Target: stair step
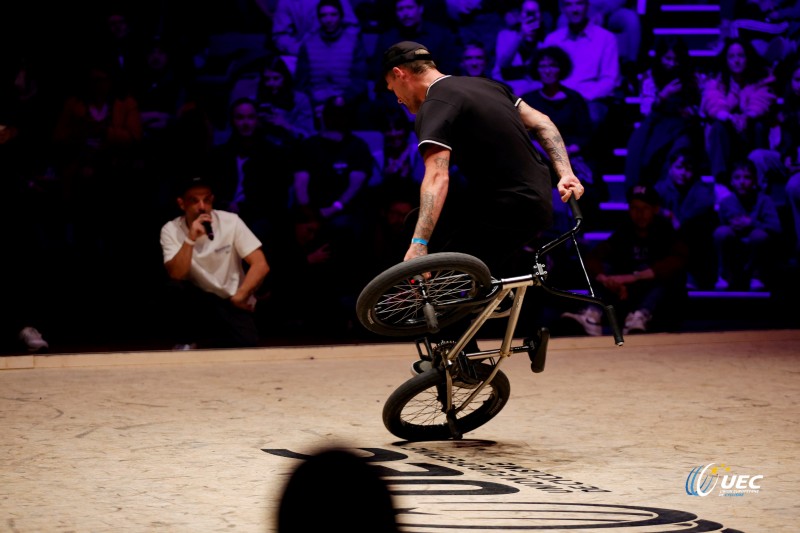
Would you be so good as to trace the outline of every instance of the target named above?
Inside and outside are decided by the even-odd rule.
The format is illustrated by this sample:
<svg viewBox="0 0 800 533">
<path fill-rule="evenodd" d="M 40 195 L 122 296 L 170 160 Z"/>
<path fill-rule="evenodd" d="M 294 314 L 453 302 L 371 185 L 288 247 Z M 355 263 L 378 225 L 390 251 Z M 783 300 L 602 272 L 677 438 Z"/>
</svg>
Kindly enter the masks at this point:
<svg viewBox="0 0 800 533">
<path fill-rule="evenodd" d="M 595 232 L 587 232 L 582 235 L 586 241 L 596 242 L 603 241 L 607 240 L 610 236 L 612 232 L 608 231 L 599 231 Z"/>
<path fill-rule="evenodd" d="M 706 291 L 692 290 L 688 292 L 690 298 L 701 299 L 699 298 L 722 299 L 767 299 L 771 297 L 771 293 L 768 291 Z"/>
<path fill-rule="evenodd" d="M 686 28 L 653 28 L 653 35 L 680 35 L 684 36 L 689 35 L 712 35 L 717 36 L 721 33 L 719 28 L 703 28 L 690 27 Z"/>
<path fill-rule="evenodd" d="M 601 202 L 599 206 L 602 211 L 624 211 L 628 210 L 628 206 L 627 202 Z"/>
<path fill-rule="evenodd" d="M 702 4 L 665 4 L 660 7 L 662 12 L 720 12 L 720 5 Z"/>
</svg>

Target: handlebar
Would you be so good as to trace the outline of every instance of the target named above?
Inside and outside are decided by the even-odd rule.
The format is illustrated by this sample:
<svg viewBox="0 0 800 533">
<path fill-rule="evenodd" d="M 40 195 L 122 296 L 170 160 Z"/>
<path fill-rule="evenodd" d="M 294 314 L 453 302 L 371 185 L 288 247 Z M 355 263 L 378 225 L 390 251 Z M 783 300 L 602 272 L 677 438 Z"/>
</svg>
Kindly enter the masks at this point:
<svg viewBox="0 0 800 533">
<path fill-rule="evenodd" d="M 608 305 L 594 295 L 590 278 L 582 259 L 575 237 L 582 228 L 583 216 L 577 200 L 573 194 L 567 201 L 576 224 L 571 229 L 539 248 L 535 255 L 535 263 L 540 265 L 540 258 L 554 248 L 572 238 L 589 290 L 589 296 L 572 292 L 557 289 L 547 286 L 543 281 L 544 276 L 540 276 L 540 286 L 548 292 L 555 295 L 596 304 L 603 308 L 617 346 L 622 346 L 624 341 L 621 329 L 615 313 L 613 305 Z"/>
</svg>

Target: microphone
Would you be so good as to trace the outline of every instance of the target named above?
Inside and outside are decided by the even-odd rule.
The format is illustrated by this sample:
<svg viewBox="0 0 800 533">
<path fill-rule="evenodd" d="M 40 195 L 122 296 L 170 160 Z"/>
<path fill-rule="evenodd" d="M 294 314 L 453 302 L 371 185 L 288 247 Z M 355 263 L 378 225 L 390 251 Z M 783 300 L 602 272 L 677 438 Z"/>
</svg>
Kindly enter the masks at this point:
<svg viewBox="0 0 800 533">
<path fill-rule="evenodd" d="M 203 221 L 202 224 L 206 232 L 207 236 L 210 240 L 214 240 L 214 235 L 212 227 L 210 222 L 208 221 Z"/>
</svg>

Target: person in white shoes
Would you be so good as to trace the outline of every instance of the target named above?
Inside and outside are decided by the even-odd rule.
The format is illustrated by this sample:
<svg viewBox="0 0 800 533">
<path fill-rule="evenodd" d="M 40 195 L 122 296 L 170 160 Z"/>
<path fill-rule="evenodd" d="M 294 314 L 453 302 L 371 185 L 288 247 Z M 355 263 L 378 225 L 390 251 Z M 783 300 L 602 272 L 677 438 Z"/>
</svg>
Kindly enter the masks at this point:
<svg viewBox="0 0 800 533">
<path fill-rule="evenodd" d="M 211 183 L 202 177 L 192 177 L 179 188 L 177 203 L 183 214 L 162 226 L 160 239 L 166 271 L 171 281 L 168 302 L 176 312 L 171 314 L 173 329 L 179 342 L 174 349 L 192 349 L 199 338 L 207 338 L 210 346 L 218 348 L 254 347 L 259 345 L 260 337 L 254 315 L 256 300 L 255 293 L 269 272 L 269 267 L 260 241 L 236 214 L 213 209 L 214 196 Z"/>
<path fill-rule="evenodd" d="M 659 214 L 660 198 L 653 186 L 635 185 L 628 192 L 629 215 L 607 240 L 598 244 L 587 254 L 586 265 L 596 290 L 604 301 L 614 306 L 617 316 L 625 318 L 623 334 L 642 333 L 652 330 L 655 319 L 660 317 L 662 326 L 669 324 L 669 319 L 677 315 L 668 311 L 687 299 L 686 279 L 687 247 L 667 218 Z M 562 314 L 562 318 L 577 322 L 587 334 L 595 336 L 602 334 L 601 312 L 600 308 L 590 307 L 577 312 L 568 311 Z"/>
</svg>

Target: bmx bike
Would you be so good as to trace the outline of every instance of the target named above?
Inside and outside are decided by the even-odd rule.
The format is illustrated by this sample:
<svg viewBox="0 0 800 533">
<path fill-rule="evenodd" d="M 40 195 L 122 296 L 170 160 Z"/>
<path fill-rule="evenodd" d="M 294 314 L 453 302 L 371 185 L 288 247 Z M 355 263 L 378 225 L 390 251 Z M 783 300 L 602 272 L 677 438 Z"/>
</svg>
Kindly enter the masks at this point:
<svg viewBox="0 0 800 533">
<path fill-rule="evenodd" d="M 387 336 L 417 336 L 416 345 L 420 360 L 413 365 L 415 375 L 397 388 L 385 402 L 382 416 L 385 427 L 397 437 L 410 441 L 461 439 L 463 435 L 487 423 L 501 411 L 510 397 L 510 382 L 500 365 L 514 353 L 528 353 L 533 373 L 544 371 L 550 330 L 543 327 L 520 345 L 514 345 L 514 336 L 527 288 L 537 287 L 555 296 L 597 304 L 603 308 L 616 344 L 621 347 L 624 340 L 612 305 L 606 305 L 594 292 L 575 237 L 581 230 L 583 219 L 577 201 L 571 198 L 569 204 L 575 224 L 572 228 L 535 250 L 532 272 L 517 277 L 494 279 L 486 265 L 474 256 L 456 252 L 433 253 L 394 265 L 371 280 L 360 293 L 356 305 L 357 317 L 363 326 L 374 333 Z M 547 253 L 571 240 L 574 246 L 588 291 L 556 289 L 548 284 L 548 273 L 542 260 Z M 466 348 L 488 319 L 507 318 L 500 346 L 496 349 L 471 351 Z M 470 323 L 456 340 L 431 341 L 432 335 L 462 319 Z"/>
</svg>

